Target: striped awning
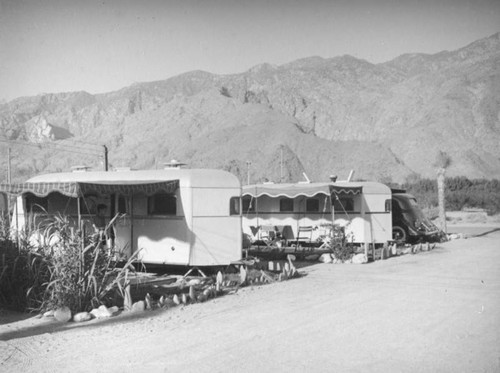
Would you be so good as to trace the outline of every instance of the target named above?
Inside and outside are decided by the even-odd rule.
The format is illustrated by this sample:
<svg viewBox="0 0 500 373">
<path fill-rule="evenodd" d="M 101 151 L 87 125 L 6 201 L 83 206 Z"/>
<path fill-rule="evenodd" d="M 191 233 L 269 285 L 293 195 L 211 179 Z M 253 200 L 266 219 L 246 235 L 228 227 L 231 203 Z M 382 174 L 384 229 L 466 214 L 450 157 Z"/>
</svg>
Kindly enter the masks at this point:
<svg viewBox="0 0 500 373">
<path fill-rule="evenodd" d="M 332 194 L 343 195 L 350 195 L 348 194 L 354 195 L 361 194 L 362 192 L 362 186 L 348 186 L 330 185 L 330 191 Z"/>
<path fill-rule="evenodd" d="M 151 195 L 162 192 L 167 193 L 173 193 L 179 188 L 179 180 L 159 181 L 111 181 L 87 183 L 83 182 L 46 182 L 28 183 L 6 184 L 0 184 L 0 192 L 18 195 L 26 193 L 31 193 L 39 197 L 44 197 L 51 193 L 56 192 L 69 197 L 82 197 L 86 195 L 94 193 L 104 195 L 115 194 L 125 195 L 140 194 Z"/>
<path fill-rule="evenodd" d="M 333 194 L 340 195 L 350 194 L 353 195 L 359 194 L 363 191 L 361 186 L 340 186 L 327 183 L 297 183 L 293 184 L 264 184 L 244 186 L 242 193 L 243 196 L 251 196 L 255 198 L 265 195 L 273 198 L 282 197 L 294 198 L 299 196 L 312 197 L 320 194 L 328 196 Z"/>
</svg>

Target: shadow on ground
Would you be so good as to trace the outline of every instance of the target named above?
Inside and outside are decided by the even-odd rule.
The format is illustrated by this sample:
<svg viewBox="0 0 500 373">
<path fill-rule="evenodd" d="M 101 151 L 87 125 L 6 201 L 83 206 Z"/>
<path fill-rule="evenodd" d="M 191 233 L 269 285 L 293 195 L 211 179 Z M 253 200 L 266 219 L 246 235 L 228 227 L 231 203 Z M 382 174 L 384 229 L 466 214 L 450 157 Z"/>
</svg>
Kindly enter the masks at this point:
<svg viewBox="0 0 500 373">
<path fill-rule="evenodd" d="M 485 236 L 492 233 L 499 231 L 500 231 L 500 228 L 496 228 L 479 234 L 473 235 L 473 237 L 480 237 Z"/>
</svg>

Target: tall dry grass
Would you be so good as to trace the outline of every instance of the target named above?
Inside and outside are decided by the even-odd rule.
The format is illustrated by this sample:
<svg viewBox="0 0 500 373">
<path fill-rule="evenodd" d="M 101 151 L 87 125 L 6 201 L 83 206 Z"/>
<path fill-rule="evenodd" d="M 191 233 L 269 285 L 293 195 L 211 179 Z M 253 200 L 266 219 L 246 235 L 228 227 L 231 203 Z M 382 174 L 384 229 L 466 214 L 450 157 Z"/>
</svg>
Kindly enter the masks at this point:
<svg viewBox="0 0 500 373">
<path fill-rule="evenodd" d="M 128 282 L 128 274 L 132 267 L 133 256 L 123 265 L 119 266 L 117 258 L 120 254 L 106 247 L 98 236 L 75 228 L 66 216 L 57 215 L 43 221 L 31 231 L 13 241 L 7 233 L 0 237 L 0 302 L 8 307 L 20 310 L 41 311 L 66 306 L 74 312 L 87 311 L 102 304 L 109 306 L 122 302 L 125 295 L 124 289 Z"/>
</svg>

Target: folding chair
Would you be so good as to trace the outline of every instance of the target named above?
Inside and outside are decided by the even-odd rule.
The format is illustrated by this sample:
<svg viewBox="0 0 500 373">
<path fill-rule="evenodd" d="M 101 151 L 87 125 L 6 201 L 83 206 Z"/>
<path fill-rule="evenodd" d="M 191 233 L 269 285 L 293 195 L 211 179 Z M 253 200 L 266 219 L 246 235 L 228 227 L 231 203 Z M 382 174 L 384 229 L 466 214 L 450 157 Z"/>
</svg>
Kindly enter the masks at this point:
<svg viewBox="0 0 500 373">
<path fill-rule="evenodd" d="M 296 241 L 296 245 L 299 246 L 299 244 L 306 244 L 306 246 L 310 246 L 312 239 L 313 227 L 311 226 L 303 226 L 298 228 L 297 236 Z"/>
<path fill-rule="evenodd" d="M 319 249 L 321 250 L 327 248 L 330 244 L 333 238 L 333 231 L 334 227 L 331 223 L 329 224 L 323 224 L 319 225 L 318 230 L 318 235 L 317 239 L 319 244 L 320 244 Z"/>
</svg>

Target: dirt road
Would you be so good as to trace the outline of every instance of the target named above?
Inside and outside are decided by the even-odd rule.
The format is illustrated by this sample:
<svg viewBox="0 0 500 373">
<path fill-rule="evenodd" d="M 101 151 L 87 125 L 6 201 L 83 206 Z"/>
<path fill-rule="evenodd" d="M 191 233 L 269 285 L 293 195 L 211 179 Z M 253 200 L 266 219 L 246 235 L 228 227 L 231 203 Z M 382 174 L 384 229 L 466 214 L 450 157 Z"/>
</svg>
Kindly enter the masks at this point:
<svg viewBox="0 0 500 373">
<path fill-rule="evenodd" d="M 58 324 L 51 321 L 32 319 L 0 325 L 0 371 L 5 372 L 119 372 L 137 371 L 158 372 L 274 372 L 278 371 L 351 372 L 500 372 L 500 231 L 495 231 L 476 238 L 456 240 L 439 245 L 434 251 L 405 256 L 363 265 L 316 264 L 303 269 L 305 276 L 299 279 L 258 287 L 241 289 L 237 294 L 219 298 L 206 303 L 160 311 L 147 312 L 133 317 L 120 316 L 106 321 L 94 321 L 84 324 Z"/>
</svg>

